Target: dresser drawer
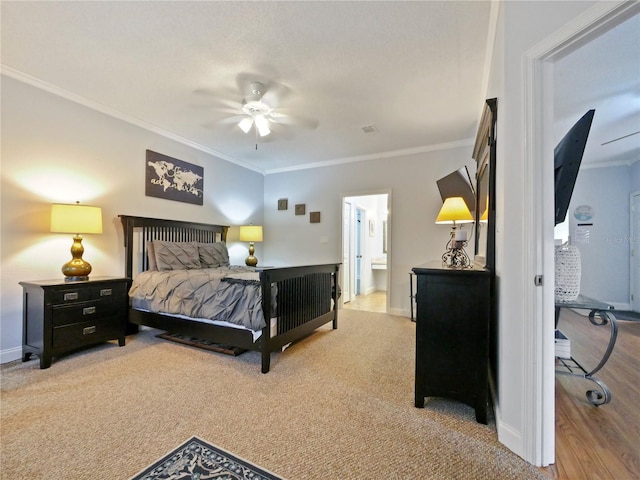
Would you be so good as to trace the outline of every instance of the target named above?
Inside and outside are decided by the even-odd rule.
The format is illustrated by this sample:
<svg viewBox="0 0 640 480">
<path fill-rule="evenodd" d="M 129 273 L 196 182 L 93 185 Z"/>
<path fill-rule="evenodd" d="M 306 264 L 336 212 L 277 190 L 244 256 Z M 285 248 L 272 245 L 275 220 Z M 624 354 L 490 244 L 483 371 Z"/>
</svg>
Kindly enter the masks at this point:
<svg viewBox="0 0 640 480">
<path fill-rule="evenodd" d="M 121 336 L 125 323 L 124 316 L 118 315 L 116 316 L 98 318 L 78 323 L 53 328 L 52 346 L 54 350 L 65 350 L 117 338 Z"/>
<path fill-rule="evenodd" d="M 52 324 L 54 327 L 85 322 L 112 316 L 119 316 L 124 317 L 126 313 L 126 309 L 127 305 L 124 297 L 119 298 L 115 298 L 82 302 L 77 302 L 73 304 L 62 306 L 57 306 L 52 309 Z"/>
<path fill-rule="evenodd" d="M 127 288 L 127 282 L 111 282 L 107 283 L 102 283 L 95 285 L 84 285 L 82 284 L 70 285 L 67 287 L 52 289 L 49 294 L 49 300 L 54 306 L 99 299 L 125 295 Z"/>
</svg>

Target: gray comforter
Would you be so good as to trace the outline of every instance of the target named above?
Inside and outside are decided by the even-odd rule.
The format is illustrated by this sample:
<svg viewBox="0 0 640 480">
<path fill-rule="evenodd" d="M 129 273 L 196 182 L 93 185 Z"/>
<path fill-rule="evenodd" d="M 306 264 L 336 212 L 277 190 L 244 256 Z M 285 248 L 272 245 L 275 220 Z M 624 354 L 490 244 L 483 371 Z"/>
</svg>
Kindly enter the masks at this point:
<svg viewBox="0 0 640 480">
<path fill-rule="evenodd" d="M 134 280 L 129 293 L 132 308 L 150 311 L 157 313 L 179 314 L 194 318 L 201 318 L 238 324 L 255 331 L 260 330 L 266 325 L 261 304 L 262 297 L 259 276 L 252 268 L 237 266 L 184 270 L 158 271 L 149 271 L 138 274 Z"/>
</svg>

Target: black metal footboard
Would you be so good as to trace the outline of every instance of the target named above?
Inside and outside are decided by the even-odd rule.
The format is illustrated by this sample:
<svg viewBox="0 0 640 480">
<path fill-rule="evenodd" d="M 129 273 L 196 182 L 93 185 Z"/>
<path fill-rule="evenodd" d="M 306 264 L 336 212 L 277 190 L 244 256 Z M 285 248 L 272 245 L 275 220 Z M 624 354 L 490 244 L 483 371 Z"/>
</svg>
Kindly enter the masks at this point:
<svg viewBox="0 0 640 480">
<path fill-rule="evenodd" d="M 277 288 L 277 304 L 274 310 L 277 318 L 277 334 L 271 338 L 270 326 L 268 321 L 262 336 L 267 348 L 262 348 L 262 373 L 268 373 L 270 353 L 279 350 L 283 346 L 312 332 L 320 326 L 333 321 L 333 329 L 337 328 L 338 313 L 337 302 L 339 296 L 338 277 L 340 264 L 325 264 L 319 265 L 297 267 L 266 269 L 260 272 L 262 286 L 263 312 L 272 312 L 272 289 Z"/>
</svg>

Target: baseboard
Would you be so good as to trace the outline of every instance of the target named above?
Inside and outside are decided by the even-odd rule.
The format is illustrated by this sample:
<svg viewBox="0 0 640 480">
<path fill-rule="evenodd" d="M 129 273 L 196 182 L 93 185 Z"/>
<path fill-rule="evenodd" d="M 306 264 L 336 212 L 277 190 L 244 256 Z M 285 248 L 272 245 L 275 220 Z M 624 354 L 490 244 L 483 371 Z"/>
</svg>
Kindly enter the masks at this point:
<svg viewBox="0 0 640 480">
<path fill-rule="evenodd" d="M 490 400 L 492 404 L 496 425 L 496 429 L 498 434 L 498 440 L 515 453 L 522 457 L 523 446 L 522 441 L 522 437 L 519 431 L 515 429 L 505 422 L 502 419 L 498 398 L 495 378 L 492 371 L 490 369 L 489 376 L 489 380 Z"/>
<path fill-rule="evenodd" d="M 16 347 L 0 351 L 0 363 L 4 364 L 13 361 L 20 359 L 22 355 L 22 347 Z"/>
<path fill-rule="evenodd" d="M 523 452 L 523 440 L 520 432 L 502 420 L 499 407 L 497 404 L 495 408 L 496 416 L 496 426 L 498 434 L 498 440 L 509 449 L 524 459 Z"/>
<path fill-rule="evenodd" d="M 396 316 L 400 316 L 410 318 L 410 312 L 407 310 L 395 308 L 389 308 L 387 311 L 388 314 Z"/>
<path fill-rule="evenodd" d="M 375 286 L 374 284 L 374 286 L 370 286 L 370 287 L 366 289 L 364 295 L 368 295 L 373 293 L 377 290 Z"/>
</svg>

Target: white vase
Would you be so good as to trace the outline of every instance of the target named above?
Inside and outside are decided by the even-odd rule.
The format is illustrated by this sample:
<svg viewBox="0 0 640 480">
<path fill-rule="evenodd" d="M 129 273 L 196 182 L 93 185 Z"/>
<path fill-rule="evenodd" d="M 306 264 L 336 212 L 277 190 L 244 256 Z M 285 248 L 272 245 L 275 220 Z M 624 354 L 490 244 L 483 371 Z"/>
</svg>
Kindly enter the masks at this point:
<svg viewBox="0 0 640 480">
<path fill-rule="evenodd" d="M 566 243 L 555 247 L 555 302 L 567 302 L 575 300 L 578 296 L 580 292 L 581 268 L 581 260 L 579 248 Z"/>
</svg>

